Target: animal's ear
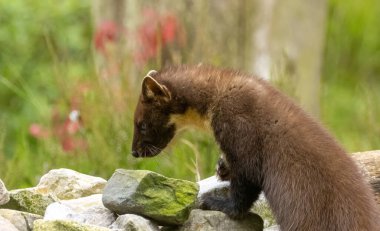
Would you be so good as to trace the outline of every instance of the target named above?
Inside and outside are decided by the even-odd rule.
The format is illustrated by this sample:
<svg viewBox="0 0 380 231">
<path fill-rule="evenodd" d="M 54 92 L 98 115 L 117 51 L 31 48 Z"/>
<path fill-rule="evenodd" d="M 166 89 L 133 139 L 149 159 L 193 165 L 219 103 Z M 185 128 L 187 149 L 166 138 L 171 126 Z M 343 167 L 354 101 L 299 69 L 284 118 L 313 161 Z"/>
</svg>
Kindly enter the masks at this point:
<svg viewBox="0 0 380 231">
<path fill-rule="evenodd" d="M 142 88 L 142 94 L 144 98 L 144 99 L 149 100 L 165 101 L 167 102 L 171 100 L 171 94 L 167 87 L 159 83 L 154 79 L 149 74 L 143 79 Z"/>
</svg>

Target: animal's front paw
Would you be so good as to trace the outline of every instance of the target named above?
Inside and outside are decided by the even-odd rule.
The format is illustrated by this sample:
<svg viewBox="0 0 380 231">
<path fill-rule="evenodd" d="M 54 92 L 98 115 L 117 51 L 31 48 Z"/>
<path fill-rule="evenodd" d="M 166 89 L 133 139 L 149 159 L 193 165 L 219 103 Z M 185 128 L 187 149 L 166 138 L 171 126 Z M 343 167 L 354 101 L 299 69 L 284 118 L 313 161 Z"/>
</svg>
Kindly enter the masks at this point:
<svg viewBox="0 0 380 231">
<path fill-rule="evenodd" d="M 233 210 L 226 212 L 225 213 L 232 219 L 237 220 L 241 220 L 247 217 L 248 213 L 241 213 L 240 211 L 236 210 L 233 209 Z"/>
<path fill-rule="evenodd" d="M 236 219 L 237 220 L 242 219 L 246 217 L 246 213 L 245 212 L 241 212 L 238 208 L 234 207 L 232 202 L 228 199 L 208 196 L 203 196 L 200 203 L 200 208 L 204 210 L 212 210 L 224 212 L 227 215 L 232 219 Z"/>
<path fill-rule="evenodd" d="M 214 204 L 216 203 L 214 198 L 208 195 L 206 195 L 202 197 L 200 201 L 200 205 L 199 207 L 204 210 L 215 210 L 214 208 Z"/>
</svg>

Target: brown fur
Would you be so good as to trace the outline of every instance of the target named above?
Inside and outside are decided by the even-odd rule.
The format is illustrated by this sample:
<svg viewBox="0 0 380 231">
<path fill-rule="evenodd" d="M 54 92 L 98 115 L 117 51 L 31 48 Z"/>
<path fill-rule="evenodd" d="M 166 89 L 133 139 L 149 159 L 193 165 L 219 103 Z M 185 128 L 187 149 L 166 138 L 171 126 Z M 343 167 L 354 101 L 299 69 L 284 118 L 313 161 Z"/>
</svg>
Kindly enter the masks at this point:
<svg viewBox="0 0 380 231">
<path fill-rule="evenodd" d="M 219 210 L 236 219 L 244 216 L 258 196 L 260 192 L 264 192 L 282 230 L 354 230 L 380 230 L 378 211 L 371 191 L 354 162 L 321 125 L 309 116 L 290 99 L 262 80 L 236 71 L 218 69 L 206 66 L 193 67 L 181 66 L 165 69 L 144 79 L 142 93 L 135 114 L 135 131 L 133 143 L 133 155 L 137 157 L 150 157 L 158 154 L 173 137 L 181 123 L 193 123 L 201 127 L 210 127 L 224 155 L 229 168 L 229 178 L 231 182 L 231 194 L 229 199 L 207 197 L 203 198 L 203 208 Z"/>
</svg>

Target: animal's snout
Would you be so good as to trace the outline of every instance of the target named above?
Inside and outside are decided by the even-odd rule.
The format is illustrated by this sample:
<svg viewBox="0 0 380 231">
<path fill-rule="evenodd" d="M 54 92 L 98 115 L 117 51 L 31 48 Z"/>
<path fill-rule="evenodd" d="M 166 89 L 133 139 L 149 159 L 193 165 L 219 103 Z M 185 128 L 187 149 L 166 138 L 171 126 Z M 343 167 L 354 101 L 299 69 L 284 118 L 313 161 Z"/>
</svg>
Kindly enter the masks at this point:
<svg viewBox="0 0 380 231">
<path fill-rule="evenodd" d="M 133 150 L 131 154 L 133 155 L 131 156 L 138 157 L 139 157 L 139 155 L 137 151 Z"/>
</svg>

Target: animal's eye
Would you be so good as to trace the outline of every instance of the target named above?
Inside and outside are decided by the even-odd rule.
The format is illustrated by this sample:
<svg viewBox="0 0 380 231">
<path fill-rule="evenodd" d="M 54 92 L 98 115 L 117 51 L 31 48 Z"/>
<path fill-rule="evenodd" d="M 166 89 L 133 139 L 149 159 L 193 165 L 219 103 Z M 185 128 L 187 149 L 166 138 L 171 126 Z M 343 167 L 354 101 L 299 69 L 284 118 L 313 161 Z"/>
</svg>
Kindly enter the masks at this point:
<svg viewBox="0 0 380 231">
<path fill-rule="evenodd" d="M 147 130 L 147 127 L 146 123 L 143 122 L 139 124 L 139 129 L 142 134 L 145 134 Z"/>
</svg>

